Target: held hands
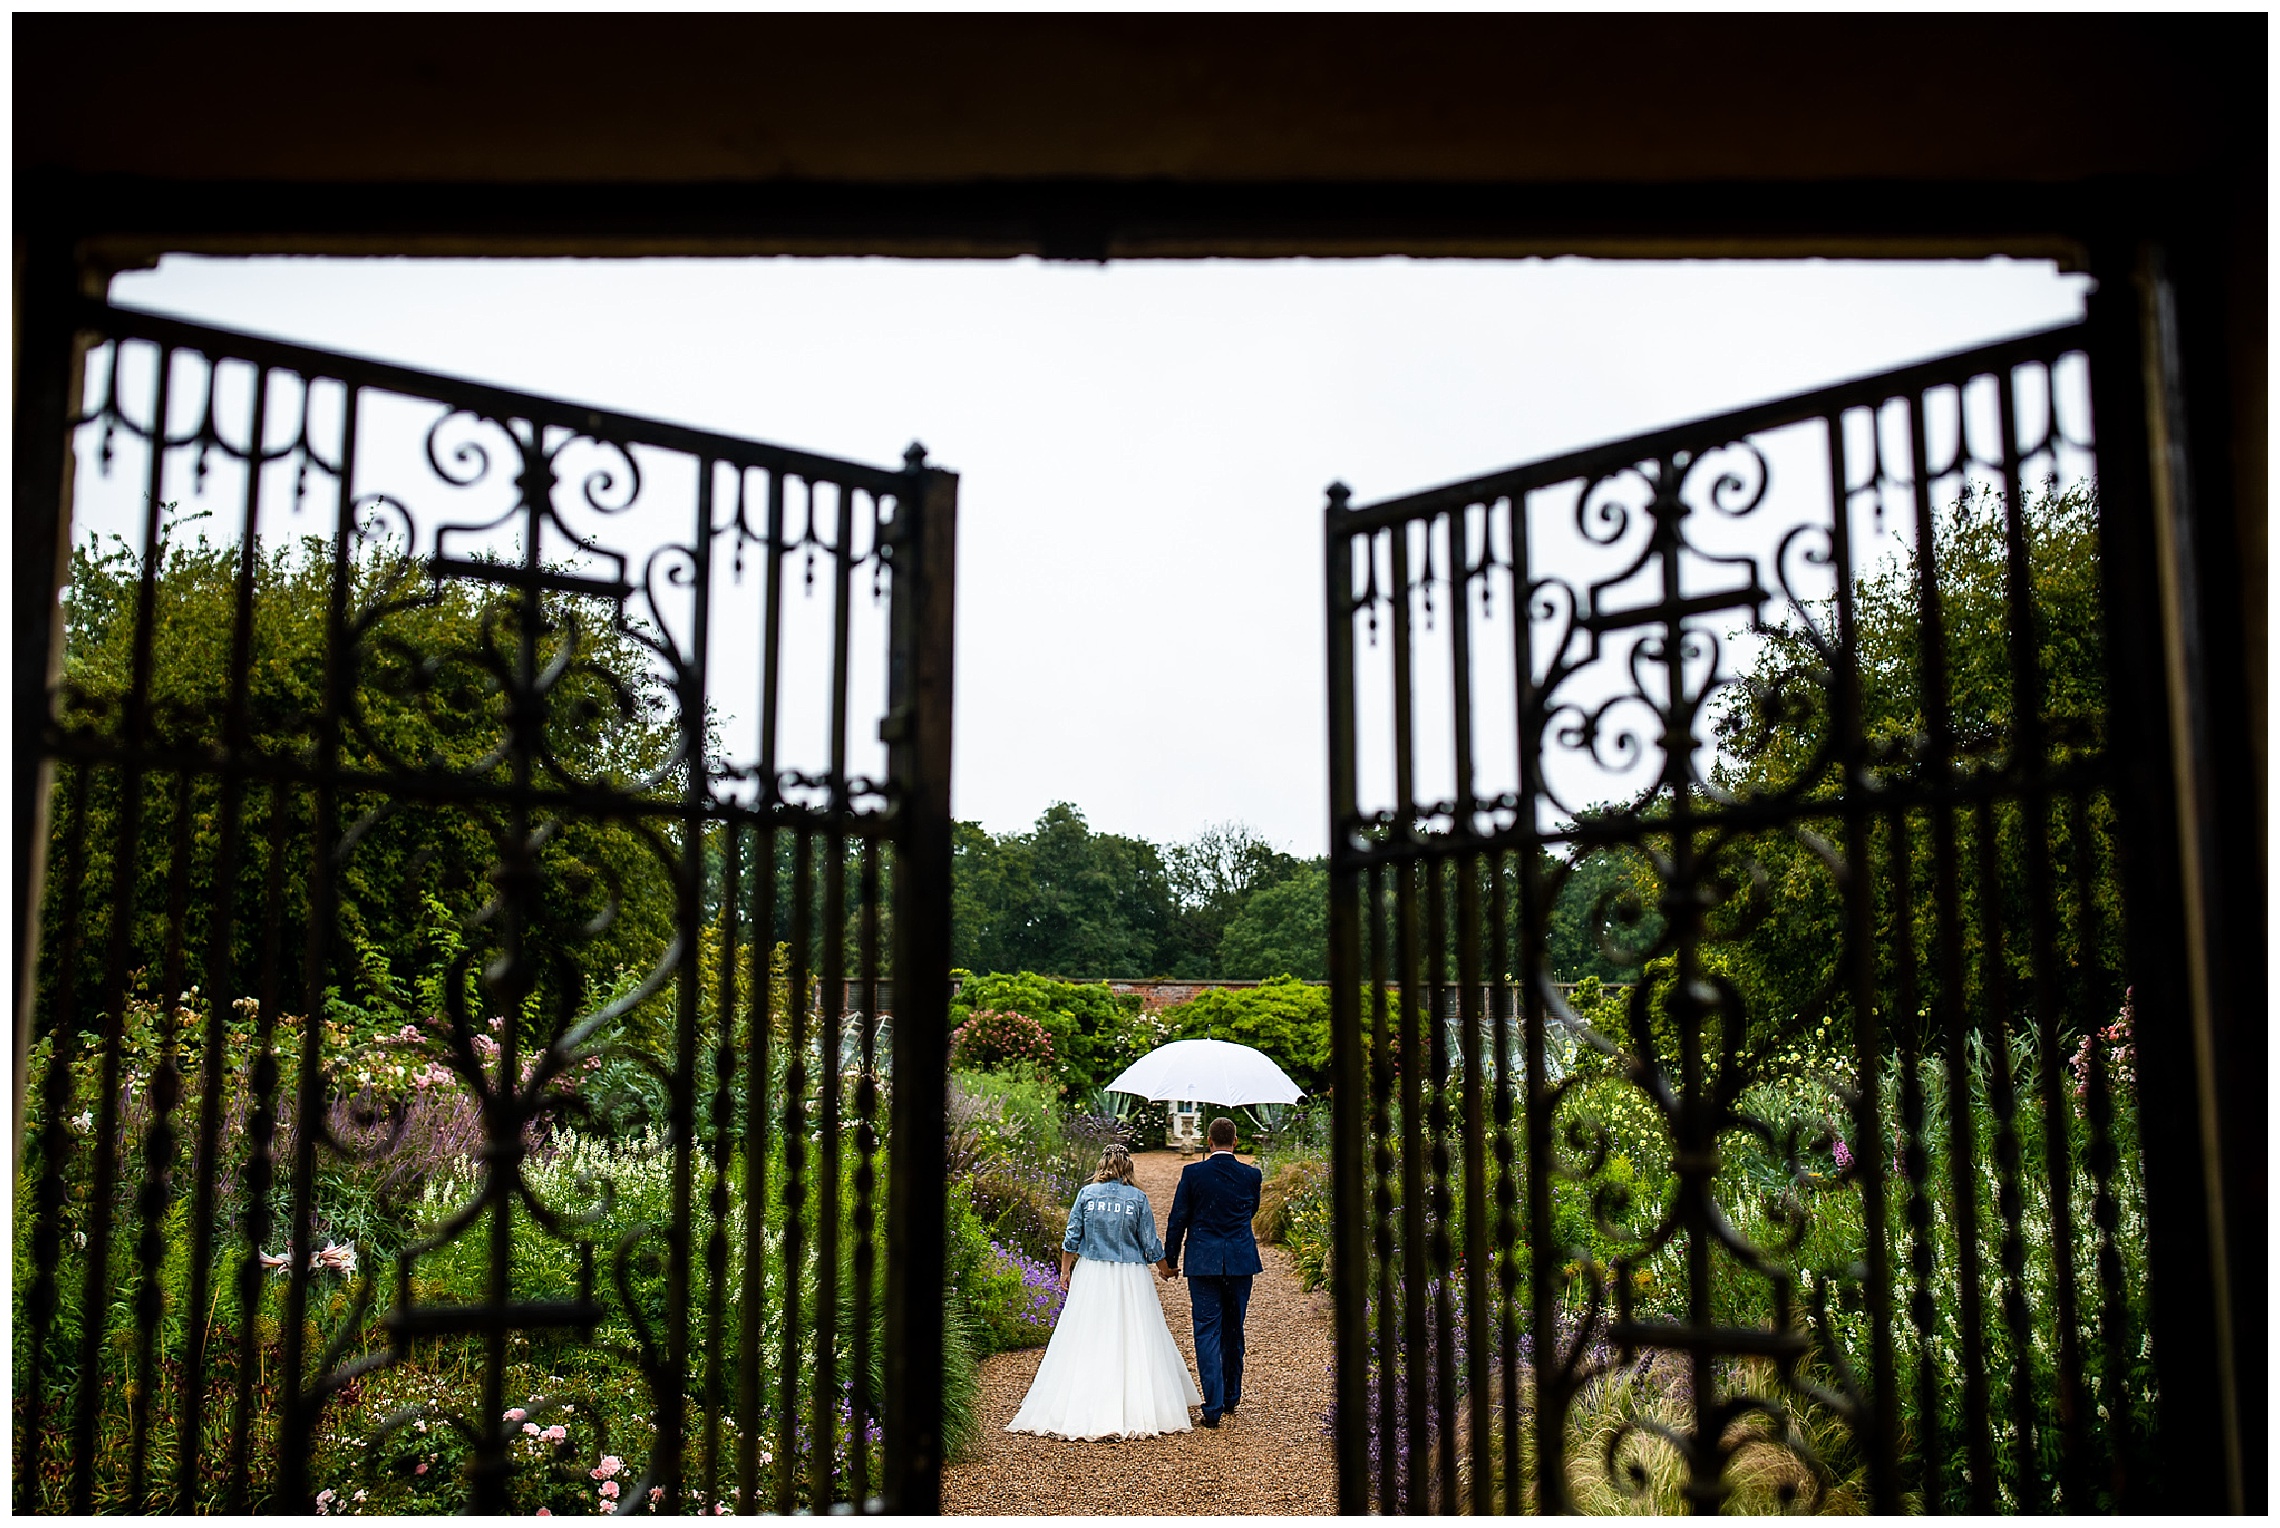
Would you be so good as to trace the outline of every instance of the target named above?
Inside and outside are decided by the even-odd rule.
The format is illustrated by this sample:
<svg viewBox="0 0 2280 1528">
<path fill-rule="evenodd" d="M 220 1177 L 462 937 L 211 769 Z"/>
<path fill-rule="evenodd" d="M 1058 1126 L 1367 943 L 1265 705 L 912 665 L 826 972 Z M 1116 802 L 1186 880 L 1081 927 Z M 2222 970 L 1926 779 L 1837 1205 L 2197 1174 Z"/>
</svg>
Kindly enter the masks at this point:
<svg viewBox="0 0 2280 1528">
<path fill-rule="evenodd" d="M 1171 1281 L 1177 1278 L 1178 1274 L 1174 1266 L 1168 1258 L 1161 1261 L 1155 1266 L 1161 1280 Z"/>
</svg>

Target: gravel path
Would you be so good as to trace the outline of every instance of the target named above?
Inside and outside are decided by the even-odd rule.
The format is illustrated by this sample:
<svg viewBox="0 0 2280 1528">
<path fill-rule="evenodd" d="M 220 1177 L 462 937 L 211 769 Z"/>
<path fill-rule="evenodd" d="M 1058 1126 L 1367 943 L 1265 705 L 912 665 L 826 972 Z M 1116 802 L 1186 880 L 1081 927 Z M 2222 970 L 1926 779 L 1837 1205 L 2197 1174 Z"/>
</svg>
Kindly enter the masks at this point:
<svg viewBox="0 0 2280 1528">
<path fill-rule="evenodd" d="M 1335 1454 L 1320 1421 L 1331 1400 L 1334 1349 L 1331 1299 L 1327 1291 L 1304 1292 L 1283 1248 L 1264 1246 L 1246 1321 L 1246 1359 L 1243 1404 L 1220 1428 L 1141 1439 L 1075 1442 L 1005 1431 L 1043 1358 L 1043 1347 L 994 1355 L 980 1365 L 983 1448 L 977 1461 L 945 1468 L 941 1487 L 946 1514 L 1286 1515 L 1336 1512 Z M 1167 1151 L 1136 1154 L 1135 1181 L 1151 1198 L 1160 1235 L 1182 1166 L 1189 1158 Z M 1193 1372 L 1193 1336 L 1185 1282 L 1156 1283 L 1174 1337 Z"/>
</svg>

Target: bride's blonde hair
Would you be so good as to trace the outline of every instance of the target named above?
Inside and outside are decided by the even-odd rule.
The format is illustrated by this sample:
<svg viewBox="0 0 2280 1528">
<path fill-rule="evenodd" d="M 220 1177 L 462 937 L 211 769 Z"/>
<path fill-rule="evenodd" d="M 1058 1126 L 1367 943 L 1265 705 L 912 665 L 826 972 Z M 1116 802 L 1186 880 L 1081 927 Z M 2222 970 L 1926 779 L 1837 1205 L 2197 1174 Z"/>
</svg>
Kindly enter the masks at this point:
<svg viewBox="0 0 2280 1528">
<path fill-rule="evenodd" d="M 1105 1148 L 1099 1165 L 1091 1180 L 1094 1184 L 1118 1182 L 1128 1185 L 1133 1183 L 1134 1171 L 1128 1147 L 1120 1143 L 1110 1143 Z"/>
</svg>

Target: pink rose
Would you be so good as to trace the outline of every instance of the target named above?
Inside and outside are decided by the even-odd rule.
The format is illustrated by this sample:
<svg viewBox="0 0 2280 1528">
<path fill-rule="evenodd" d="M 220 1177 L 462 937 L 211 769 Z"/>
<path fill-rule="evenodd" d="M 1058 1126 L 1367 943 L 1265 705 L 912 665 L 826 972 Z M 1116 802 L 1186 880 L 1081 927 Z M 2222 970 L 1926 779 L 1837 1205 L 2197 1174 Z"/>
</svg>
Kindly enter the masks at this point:
<svg viewBox="0 0 2280 1528">
<path fill-rule="evenodd" d="M 622 1460 L 617 1456 L 604 1456 L 590 1473 L 590 1477 L 597 1480 L 608 1480 L 619 1474 L 623 1467 Z"/>
<path fill-rule="evenodd" d="M 415 1475 L 423 1475 L 428 1472 L 429 1466 L 427 1462 L 423 1461 L 418 1463 L 415 1469 Z"/>
<path fill-rule="evenodd" d="M 603 1498 L 614 1499 L 620 1495 L 621 1488 L 617 1480 L 604 1480 L 599 1487 L 599 1493 Z"/>
<path fill-rule="evenodd" d="M 540 1436 L 541 1430 L 537 1424 L 525 1421 L 522 1425 L 521 1430 L 524 1435 L 535 1437 Z"/>
<path fill-rule="evenodd" d="M 513 1407 L 506 1410 L 503 1415 L 503 1419 L 510 1422 L 520 1422 L 526 1418 L 527 1413 L 522 1407 Z"/>
<path fill-rule="evenodd" d="M 556 1424 L 546 1428 L 541 1435 L 542 1439 L 549 1442 L 561 1442 L 566 1440 L 566 1427 Z"/>
</svg>

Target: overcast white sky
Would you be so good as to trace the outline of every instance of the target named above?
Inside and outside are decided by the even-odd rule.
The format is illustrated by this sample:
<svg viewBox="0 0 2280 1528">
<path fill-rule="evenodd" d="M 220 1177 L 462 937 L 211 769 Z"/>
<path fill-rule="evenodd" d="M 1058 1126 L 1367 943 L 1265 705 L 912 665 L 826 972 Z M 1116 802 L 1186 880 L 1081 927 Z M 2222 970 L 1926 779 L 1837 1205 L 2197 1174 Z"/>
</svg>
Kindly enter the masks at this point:
<svg viewBox="0 0 2280 1528">
<path fill-rule="evenodd" d="M 2087 281 L 2039 263 L 1198 262 L 1106 265 L 865 260 L 457 262 L 172 259 L 114 282 L 114 301 L 889 466 L 913 438 L 962 477 L 954 809 L 996 831 L 1022 829 L 1052 800 L 1077 802 L 1096 828 L 1172 841 L 1232 819 L 1303 855 L 1326 847 L 1321 508 L 1324 485 L 1342 479 L 1365 501 L 2078 317 Z"/>
</svg>

